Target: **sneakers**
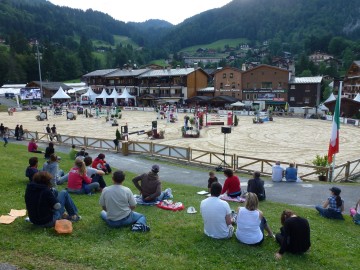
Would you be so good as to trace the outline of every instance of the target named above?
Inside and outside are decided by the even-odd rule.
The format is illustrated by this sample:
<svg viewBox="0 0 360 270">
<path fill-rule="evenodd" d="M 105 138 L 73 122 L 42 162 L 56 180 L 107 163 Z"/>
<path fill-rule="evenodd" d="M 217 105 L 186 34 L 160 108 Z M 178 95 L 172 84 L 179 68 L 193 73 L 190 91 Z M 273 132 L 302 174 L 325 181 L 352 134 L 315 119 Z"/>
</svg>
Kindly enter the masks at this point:
<svg viewBox="0 0 360 270">
<path fill-rule="evenodd" d="M 81 220 L 81 216 L 77 215 L 72 215 L 74 216 L 71 216 L 67 219 L 72 222 L 76 222 L 80 220 Z"/>
<path fill-rule="evenodd" d="M 136 232 L 146 232 L 150 231 L 150 227 L 146 225 L 138 223 L 136 223 L 132 225 L 131 230 L 131 231 Z"/>
<path fill-rule="evenodd" d="M 166 190 L 165 188 L 164 194 L 165 192 L 165 196 L 164 197 L 169 199 L 173 198 L 172 192 L 171 188 L 167 188 Z"/>
</svg>

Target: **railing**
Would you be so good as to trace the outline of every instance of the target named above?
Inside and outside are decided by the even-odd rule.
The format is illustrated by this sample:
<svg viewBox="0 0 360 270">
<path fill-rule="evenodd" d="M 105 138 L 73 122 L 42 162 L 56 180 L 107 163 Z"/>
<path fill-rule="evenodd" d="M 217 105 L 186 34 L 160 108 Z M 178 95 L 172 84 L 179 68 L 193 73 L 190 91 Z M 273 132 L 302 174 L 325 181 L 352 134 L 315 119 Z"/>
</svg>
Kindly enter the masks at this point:
<svg viewBox="0 0 360 270">
<path fill-rule="evenodd" d="M 254 157 L 240 156 L 233 154 L 228 154 L 183 147 L 172 146 L 158 143 L 148 142 L 123 141 L 119 143 L 118 148 L 115 144 L 114 140 L 99 138 L 73 136 L 61 134 L 57 134 L 55 139 L 51 134 L 43 132 L 25 131 L 22 139 L 29 140 L 33 138 L 37 141 L 44 142 L 49 142 L 52 138 L 54 143 L 64 144 L 87 148 L 100 149 L 117 152 L 121 152 L 125 155 L 129 154 L 142 154 L 152 156 L 156 156 L 169 159 L 181 161 L 188 163 L 203 165 L 208 167 L 221 168 L 230 168 L 236 171 L 251 174 L 255 171 L 259 171 L 263 175 L 271 176 L 272 172 L 272 167 L 276 162 L 276 160 L 261 159 Z M 318 181 L 317 176 L 321 170 L 328 178 L 332 172 L 332 182 L 350 181 L 360 177 L 360 159 L 359 159 L 336 165 L 334 169 L 331 173 L 331 168 L 315 166 L 307 164 L 295 164 L 298 171 L 298 175 L 302 180 L 311 181 Z M 10 136 L 14 136 L 14 130 L 10 130 Z M 281 161 L 280 164 L 287 164 L 290 162 Z"/>
</svg>

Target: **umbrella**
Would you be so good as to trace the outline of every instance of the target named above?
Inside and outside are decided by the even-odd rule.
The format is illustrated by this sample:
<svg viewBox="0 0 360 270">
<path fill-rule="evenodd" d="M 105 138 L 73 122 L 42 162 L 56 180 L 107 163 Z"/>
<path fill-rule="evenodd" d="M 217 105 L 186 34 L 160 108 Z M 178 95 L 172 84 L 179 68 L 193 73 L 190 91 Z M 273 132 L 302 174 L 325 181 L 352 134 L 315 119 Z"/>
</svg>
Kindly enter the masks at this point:
<svg viewBox="0 0 360 270">
<path fill-rule="evenodd" d="M 240 107 L 245 106 L 245 104 L 239 101 L 236 102 L 229 105 L 232 106 L 237 107 L 235 106 Z"/>
</svg>

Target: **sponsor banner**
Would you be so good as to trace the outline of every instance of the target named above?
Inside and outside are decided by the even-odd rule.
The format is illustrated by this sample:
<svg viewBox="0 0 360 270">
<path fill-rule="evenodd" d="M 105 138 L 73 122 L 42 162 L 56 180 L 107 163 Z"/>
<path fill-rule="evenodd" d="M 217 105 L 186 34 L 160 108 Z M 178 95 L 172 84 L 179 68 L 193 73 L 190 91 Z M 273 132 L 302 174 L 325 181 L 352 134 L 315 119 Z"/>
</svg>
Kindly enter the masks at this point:
<svg viewBox="0 0 360 270">
<path fill-rule="evenodd" d="M 276 96 L 276 94 L 274 93 L 263 93 L 265 94 L 259 93 L 257 97 L 257 100 L 273 100 Z"/>
</svg>

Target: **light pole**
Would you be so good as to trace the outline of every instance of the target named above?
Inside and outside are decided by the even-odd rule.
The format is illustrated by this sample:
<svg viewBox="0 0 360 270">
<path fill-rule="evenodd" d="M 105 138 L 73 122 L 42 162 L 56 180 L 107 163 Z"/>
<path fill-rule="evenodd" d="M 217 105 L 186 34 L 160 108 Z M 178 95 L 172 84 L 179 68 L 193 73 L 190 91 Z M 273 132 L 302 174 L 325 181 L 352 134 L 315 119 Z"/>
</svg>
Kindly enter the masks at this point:
<svg viewBox="0 0 360 270">
<path fill-rule="evenodd" d="M 40 83 L 40 90 L 42 97 L 42 99 L 44 95 L 42 87 L 42 82 L 41 69 L 40 60 L 42 56 L 43 55 L 39 53 L 38 42 L 36 39 L 36 44 L 37 52 L 36 54 L 38 62 L 39 75 Z"/>
</svg>

